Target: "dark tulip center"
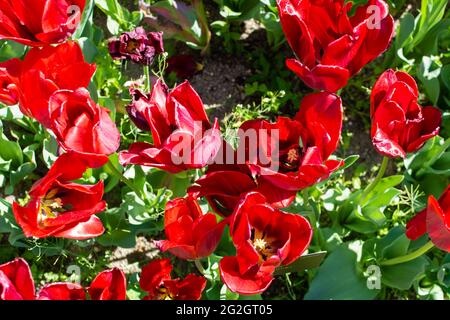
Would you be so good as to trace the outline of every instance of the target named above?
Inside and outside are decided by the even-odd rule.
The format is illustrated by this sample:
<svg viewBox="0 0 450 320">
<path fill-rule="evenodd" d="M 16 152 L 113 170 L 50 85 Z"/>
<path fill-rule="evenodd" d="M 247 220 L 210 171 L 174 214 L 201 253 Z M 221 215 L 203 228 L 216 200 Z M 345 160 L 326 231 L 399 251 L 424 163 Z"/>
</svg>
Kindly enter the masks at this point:
<svg viewBox="0 0 450 320">
<path fill-rule="evenodd" d="M 285 152 L 281 154 L 280 162 L 281 164 L 281 169 L 285 171 L 285 172 L 298 171 L 298 170 L 300 166 L 302 155 L 302 153 L 299 147 L 291 147 Z"/>
</svg>

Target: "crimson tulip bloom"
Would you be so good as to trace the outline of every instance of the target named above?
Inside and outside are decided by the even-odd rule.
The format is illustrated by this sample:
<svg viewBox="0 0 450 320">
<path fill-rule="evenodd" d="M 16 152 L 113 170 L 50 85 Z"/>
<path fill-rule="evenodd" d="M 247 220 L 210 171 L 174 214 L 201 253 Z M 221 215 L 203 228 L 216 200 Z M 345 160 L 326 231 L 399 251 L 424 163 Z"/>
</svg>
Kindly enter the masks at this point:
<svg viewBox="0 0 450 320">
<path fill-rule="evenodd" d="M 220 241 L 225 225 L 224 221 L 218 224 L 216 216 L 212 213 L 203 214 L 203 213 L 196 199 L 191 196 L 186 198 L 178 198 L 167 203 L 165 211 L 165 232 L 167 240 L 158 241 L 157 244 L 162 251 L 168 251 L 179 258 L 187 260 L 194 260 L 207 257 L 213 253 Z"/>
<path fill-rule="evenodd" d="M 86 293 L 84 288 L 80 284 L 61 282 L 57 282 L 59 283 L 54 283 L 46 285 L 40 290 L 37 296 L 36 300 L 57 300 L 61 301 L 76 300 L 86 300 Z"/>
<path fill-rule="evenodd" d="M 75 90 L 79 88 L 87 87 L 96 68 L 94 64 L 89 64 L 85 62 L 80 46 L 75 42 L 70 41 L 55 47 L 33 48 L 28 52 L 23 62 L 21 74 L 19 78 L 20 100 L 20 108 L 24 114 L 34 118 L 46 127 L 49 128 L 51 124 L 48 105 L 51 95 L 58 90 Z"/>
<path fill-rule="evenodd" d="M 408 222 L 406 234 L 410 240 L 415 240 L 427 233 L 435 246 L 447 252 L 450 252 L 450 184 L 441 196 L 438 201 L 432 196 L 429 197 L 428 202 L 428 207 L 415 216 L 412 220 Z"/>
<path fill-rule="evenodd" d="M 45 177 L 36 182 L 29 193 L 30 199 L 27 205 L 23 207 L 17 203 L 13 202 L 13 212 L 17 222 L 27 237 L 45 238 L 50 236 L 81 240 L 87 239 L 99 236 L 104 233 L 104 228 L 99 218 L 94 215 L 104 210 L 107 204 L 102 200 L 104 186 L 102 181 L 94 185 L 85 185 L 77 184 L 70 181 L 81 178 L 87 168 L 83 159 L 72 153 L 67 153 L 60 156 L 55 162 Z"/>
<path fill-rule="evenodd" d="M 230 233 L 237 252 L 236 256 L 224 257 L 220 263 L 220 273 L 223 281 L 231 291 L 246 295 L 251 295 L 264 292 L 272 282 L 274 269 L 281 265 L 287 265 L 298 259 L 308 247 L 312 237 L 312 228 L 308 221 L 302 216 L 283 212 L 274 208 L 267 204 L 265 197 L 258 193 L 253 192 L 246 195 L 239 204 L 233 216 L 230 226 Z"/>
<path fill-rule="evenodd" d="M 381 54 L 387 49 L 394 34 L 394 20 L 389 14 L 387 4 L 381 0 L 369 0 L 367 4 L 357 8 L 354 15 L 348 16 L 353 3 L 342 0 L 277 0 L 281 24 L 289 44 L 296 55 L 296 59 L 289 59 L 285 62 L 290 70 L 294 71 L 310 88 L 335 92 L 346 85 L 350 77 L 359 72 L 363 67 Z"/>
<path fill-rule="evenodd" d="M 84 9 L 86 0 L 35 0 L 31 1 L 27 0 L 0 0 L 0 40 L 13 40 L 20 43 L 31 46 L 44 46 L 63 42 L 68 39 L 77 27 Z"/>
<path fill-rule="evenodd" d="M 148 166 L 162 169 L 172 173 L 176 173 L 191 169 L 202 168 L 214 158 L 221 146 L 221 137 L 217 120 L 212 128 L 205 111 L 202 101 L 196 92 L 187 81 L 178 86 L 169 93 L 167 86 L 159 79 L 153 87 L 151 95 L 147 97 L 144 93 L 135 92 L 132 105 L 135 118 L 144 119 L 152 133 L 153 144 L 141 142 L 133 143 L 127 151 L 122 151 L 119 155 L 119 160 L 122 165 L 127 165 L 131 164 Z M 144 127 L 141 122 L 140 127 Z"/>
<path fill-rule="evenodd" d="M 257 135 L 258 139 L 257 148 L 263 148 L 264 157 L 268 159 L 262 159 L 251 149 L 256 144 L 244 145 L 241 140 L 240 148 L 246 148 L 252 170 L 257 177 L 258 183 L 264 185 L 264 190 L 270 191 L 268 184 L 285 191 L 283 196 L 292 197 L 299 190 L 306 188 L 327 178 L 336 170 L 343 165 L 342 161 L 328 159 L 337 147 L 341 134 L 343 113 L 341 100 L 338 96 L 324 92 L 306 95 L 301 103 L 300 110 L 293 120 L 281 116 L 275 124 L 262 120 L 251 120 L 243 124 L 241 128 L 245 133 L 252 129 Z M 269 141 L 266 146 L 260 142 L 265 140 Z M 270 165 L 260 162 L 270 160 Z M 263 134 L 267 134 L 268 138 L 263 140 Z M 278 137 L 272 136 L 278 132 Z M 278 153 L 274 155 L 274 151 L 277 151 L 278 146 Z"/>
<path fill-rule="evenodd" d="M 404 72 L 398 71 L 396 72 L 390 69 L 383 73 L 374 85 L 371 95 L 371 104 L 372 126 L 371 134 L 374 147 L 381 154 L 388 157 L 395 158 L 399 157 L 405 158 L 407 153 L 415 152 L 421 148 L 427 140 L 439 134 L 442 115 L 439 109 L 430 106 L 422 108 L 418 103 L 418 96 L 419 96 L 417 84 L 411 76 Z"/>
<path fill-rule="evenodd" d="M 88 161 L 90 167 L 98 167 L 104 165 L 108 160 L 108 155 L 112 154 L 119 148 L 120 140 L 120 134 L 115 124 L 109 116 L 109 110 L 96 104 L 91 98 L 89 93 L 85 88 L 81 88 L 74 91 L 62 90 L 55 92 L 51 97 L 49 101 L 50 125 L 51 130 L 55 133 L 58 143 L 67 151 L 71 151 L 78 154 L 83 157 Z"/>
<path fill-rule="evenodd" d="M 143 299 L 148 300 L 200 300 L 203 291 L 206 285 L 206 278 L 192 274 L 188 275 L 185 279 L 172 279 L 170 274 L 171 274 L 173 268 L 169 259 L 159 259 L 151 262 L 142 269 L 140 284 L 141 288 L 149 294 Z"/>
<path fill-rule="evenodd" d="M 208 169 L 207 174 L 195 181 L 195 185 L 188 189 L 188 193 L 196 197 L 205 197 L 214 211 L 222 216 L 227 217 L 232 214 L 243 195 L 253 191 L 257 191 L 264 195 L 272 206 L 277 207 L 287 207 L 294 200 L 296 192 L 292 192 L 278 188 L 273 185 L 262 180 L 258 180 L 253 177 L 251 170 L 247 165 L 235 165 L 226 164 L 222 165 L 211 165 Z"/>
<path fill-rule="evenodd" d="M 7 105 L 14 105 L 18 103 L 19 97 L 18 79 L 21 69 L 22 61 L 19 59 L 12 59 L 5 62 L 0 63 L 0 103 L 3 103 Z"/>
<path fill-rule="evenodd" d="M 152 32 L 146 33 L 143 27 L 139 27 L 132 31 L 123 33 L 120 37 L 109 42 L 109 51 L 112 58 L 119 60 L 128 60 L 145 65 L 150 65 L 153 63 L 155 56 L 164 52 L 163 37 L 163 32 Z"/>
<path fill-rule="evenodd" d="M 0 300 L 34 300 L 35 296 L 35 288 L 30 269 L 26 261 L 21 257 L 10 262 L 0 265 Z"/>
<path fill-rule="evenodd" d="M 119 268 L 114 268 L 109 270 L 104 271 L 98 274 L 91 284 L 89 288 L 87 289 L 90 296 L 91 300 L 126 300 L 126 279 L 125 274 Z"/>
</svg>

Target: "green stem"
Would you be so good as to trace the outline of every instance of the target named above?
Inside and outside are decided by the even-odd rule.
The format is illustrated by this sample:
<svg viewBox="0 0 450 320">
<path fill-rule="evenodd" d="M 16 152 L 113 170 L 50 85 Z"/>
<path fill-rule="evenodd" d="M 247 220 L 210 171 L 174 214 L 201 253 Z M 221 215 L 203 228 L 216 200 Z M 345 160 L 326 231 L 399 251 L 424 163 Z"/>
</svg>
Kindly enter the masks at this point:
<svg viewBox="0 0 450 320">
<path fill-rule="evenodd" d="M 384 176 L 389 162 L 389 158 L 384 156 L 381 166 L 380 170 L 379 170 L 377 175 L 373 181 L 369 184 L 363 192 L 362 196 L 361 197 L 360 203 L 364 203 L 367 197 L 375 188 Z"/>
<path fill-rule="evenodd" d="M 144 66 L 144 72 L 145 78 L 146 92 L 150 92 L 151 88 L 151 83 L 150 70 L 150 66 Z"/>
<path fill-rule="evenodd" d="M 380 265 L 385 266 L 389 266 L 404 263 L 415 259 L 421 256 L 427 252 L 434 247 L 434 244 L 430 241 L 417 250 L 413 252 L 406 255 L 383 261 L 380 262 Z"/>
<path fill-rule="evenodd" d="M 132 181 L 128 179 L 117 169 L 113 163 L 109 160 L 106 166 L 110 171 L 134 192 L 145 202 L 145 195 L 136 187 Z"/>
<path fill-rule="evenodd" d="M 196 259 L 198 260 L 194 260 L 194 263 L 198 270 L 203 276 L 204 274 L 205 276 L 206 272 L 200 260 Z"/>
</svg>

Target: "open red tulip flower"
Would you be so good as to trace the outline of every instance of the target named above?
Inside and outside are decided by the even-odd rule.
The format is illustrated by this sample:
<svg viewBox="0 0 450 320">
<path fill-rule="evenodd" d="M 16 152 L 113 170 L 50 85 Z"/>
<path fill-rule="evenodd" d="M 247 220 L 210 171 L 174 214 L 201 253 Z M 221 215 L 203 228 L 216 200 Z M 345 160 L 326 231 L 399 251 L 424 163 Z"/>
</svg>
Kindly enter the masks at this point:
<svg viewBox="0 0 450 320">
<path fill-rule="evenodd" d="M 171 274 L 173 267 L 171 264 L 169 259 L 157 259 L 159 260 L 154 260 L 145 266 L 142 270 L 140 281 L 140 287 L 149 294 L 143 300 L 200 300 L 202 293 L 206 286 L 206 278 L 192 274 L 183 279 L 172 279 Z"/>
<path fill-rule="evenodd" d="M 91 300 L 126 300 L 126 277 L 122 270 L 116 268 L 112 268 L 114 269 L 106 270 L 98 274 L 87 289 Z"/>
<path fill-rule="evenodd" d="M 84 59 L 80 46 L 75 41 L 69 41 L 55 47 L 50 46 L 43 48 L 32 48 L 26 55 L 22 64 L 22 71 L 19 78 L 20 100 L 20 107 L 22 112 L 26 115 L 34 118 L 47 128 L 50 128 L 49 101 L 52 94 L 59 90 L 74 90 L 87 87 L 96 68 L 94 64 L 88 64 Z"/>
<path fill-rule="evenodd" d="M 0 265 L 0 300 L 34 300 L 35 296 L 35 287 L 30 268 L 25 260 L 21 258 L 19 258 L 10 262 Z"/>
<path fill-rule="evenodd" d="M 255 191 L 246 195 L 241 201 L 236 209 L 230 224 L 230 231 L 232 239 L 237 251 L 236 256 L 224 257 L 220 263 L 220 273 L 223 281 L 231 291 L 246 295 L 251 295 L 263 292 L 268 288 L 273 279 L 272 274 L 279 265 L 288 265 L 300 257 L 308 247 L 312 238 L 312 229 L 310 223 L 302 216 L 283 212 L 267 204 L 265 197 Z"/>
<path fill-rule="evenodd" d="M 63 42 L 69 38 L 78 26 L 82 13 L 84 9 L 86 0 L 31 0 L 0 0 L 0 40 L 13 40 L 20 43 L 31 46 L 44 46 Z"/>
<path fill-rule="evenodd" d="M 429 196 L 427 208 L 422 211 L 413 218 L 407 225 L 406 234 L 410 240 L 415 240 L 427 233 L 435 246 L 447 252 L 450 252 L 450 184 L 441 196 L 438 201 L 433 196 Z"/>
<path fill-rule="evenodd" d="M 19 77 L 21 69 L 22 61 L 16 58 L 17 59 L 12 59 L 5 62 L 0 63 L 0 103 L 3 103 L 7 105 L 14 105 L 18 103 L 19 99 L 18 77 Z"/>
<path fill-rule="evenodd" d="M 141 142 L 133 143 L 128 150 L 120 153 L 119 160 L 122 165 L 134 164 L 158 168 L 172 173 L 176 173 L 187 170 L 201 168 L 205 166 L 214 158 L 221 146 L 221 136 L 217 120 L 212 127 L 205 111 L 202 101 L 187 80 L 170 92 L 162 80 L 158 80 L 155 84 L 149 97 L 138 91 L 133 91 L 133 100 L 128 112 L 132 114 L 131 120 L 139 119 L 139 128 L 149 127 L 153 138 L 153 144 Z"/>
<path fill-rule="evenodd" d="M 109 110 L 96 104 L 91 98 L 89 93 L 85 88 L 81 88 L 74 91 L 66 90 L 61 90 L 54 93 L 51 97 L 49 102 L 50 122 L 50 128 L 55 134 L 58 142 L 64 150 L 74 152 L 85 158 L 90 167 L 99 167 L 105 164 L 108 160 L 108 155 L 112 154 L 119 148 L 120 140 L 120 134 L 115 124 L 109 116 Z"/>
<path fill-rule="evenodd" d="M 0 266 L 0 300 L 86 300 L 86 291 L 84 287 L 76 283 L 60 282 L 47 284 L 42 287 L 36 295 L 35 292 L 35 286 L 28 263 L 23 258 L 19 258 Z M 126 279 L 124 274 L 119 268 L 113 268 L 99 273 L 93 281 L 88 289 L 91 300 L 126 300 Z"/>
<path fill-rule="evenodd" d="M 367 4 L 357 7 L 354 15 L 349 15 L 353 3 L 342 0 L 277 0 L 281 24 L 289 44 L 296 55 L 295 59 L 286 60 L 287 67 L 293 71 L 311 88 L 335 92 L 346 85 L 350 77 L 359 72 L 363 67 L 381 54 L 387 49 L 394 34 L 394 20 L 389 14 L 387 4 L 381 0 L 369 0 Z"/>
<path fill-rule="evenodd" d="M 29 193 L 30 199 L 26 206 L 22 207 L 17 203 L 13 202 L 13 212 L 17 222 L 27 237 L 45 238 L 50 236 L 81 240 L 92 238 L 99 236 L 104 232 L 103 224 L 95 214 L 103 211 L 107 204 L 102 200 L 104 188 L 102 181 L 94 185 L 82 185 L 70 181 L 81 178 L 87 168 L 84 160 L 75 154 L 67 153 L 60 156 L 55 162 L 45 177 L 36 182 Z"/>
<path fill-rule="evenodd" d="M 194 182 L 196 184 L 188 189 L 188 193 L 196 197 L 205 197 L 214 211 L 224 217 L 230 216 L 243 196 L 249 192 L 253 191 L 257 191 L 264 195 L 272 206 L 281 208 L 289 206 L 295 198 L 295 192 L 286 191 L 262 180 L 257 180 L 253 175 L 251 169 L 246 165 L 237 165 L 229 164 L 217 165 L 215 164 L 208 167 L 207 173 L 202 177 Z"/>
<path fill-rule="evenodd" d="M 166 205 L 165 214 L 165 232 L 167 240 L 158 241 L 157 246 L 163 251 L 168 251 L 179 258 L 187 260 L 194 260 L 204 258 L 209 256 L 213 253 L 220 241 L 226 223 L 223 221 L 218 223 L 215 214 L 211 213 L 203 213 L 196 199 L 191 196 L 186 198 L 178 198 L 171 201 Z"/>
<path fill-rule="evenodd" d="M 442 115 L 440 110 L 432 106 L 422 107 L 418 104 L 418 96 L 419 96 L 417 84 L 411 76 L 404 72 L 398 71 L 396 72 L 390 69 L 383 73 L 374 85 L 371 96 L 371 104 L 372 126 L 371 134 L 374 147 L 381 154 L 388 157 L 395 158 L 399 157 L 405 158 L 407 153 L 415 152 L 421 148 L 427 140 L 439 134 Z"/>
<path fill-rule="evenodd" d="M 328 178 L 330 174 L 342 166 L 343 161 L 329 159 L 330 155 L 335 151 L 341 135 L 343 111 L 341 99 L 336 95 L 324 92 L 306 95 L 301 103 L 300 110 L 293 120 L 283 117 L 279 117 L 277 123 L 270 123 L 264 120 L 251 120 L 240 126 L 244 133 L 251 129 L 258 135 L 258 143 L 244 145 L 247 150 L 250 166 L 257 177 L 259 184 L 270 193 L 270 185 L 285 191 L 283 195 L 287 199 L 293 196 L 296 192 Z M 250 149 L 255 145 L 261 150 L 256 150 Z M 244 144 L 242 138 L 240 144 Z"/>
</svg>

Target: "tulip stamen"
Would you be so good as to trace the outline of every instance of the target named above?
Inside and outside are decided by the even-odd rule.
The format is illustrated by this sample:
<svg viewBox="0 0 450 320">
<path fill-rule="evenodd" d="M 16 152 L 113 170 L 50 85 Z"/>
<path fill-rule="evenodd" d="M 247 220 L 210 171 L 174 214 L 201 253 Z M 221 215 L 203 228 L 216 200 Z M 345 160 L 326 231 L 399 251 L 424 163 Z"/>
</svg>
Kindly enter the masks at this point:
<svg viewBox="0 0 450 320">
<path fill-rule="evenodd" d="M 158 296 L 160 300 L 173 300 L 173 298 L 168 288 L 161 286 L 158 290 Z"/>
<path fill-rule="evenodd" d="M 62 199 L 56 196 L 58 193 L 58 189 L 56 188 L 48 192 L 46 196 L 41 200 L 41 209 L 38 215 L 38 223 L 42 225 L 45 223 L 45 220 L 58 217 L 59 213 L 63 212 L 64 210 Z"/>
<path fill-rule="evenodd" d="M 127 42 L 127 46 L 126 49 L 127 53 L 133 53 L 137 52 L 137 50 L 139 46 L 139 42 L 135 40 L 130 40 Z"/>
</svg>

